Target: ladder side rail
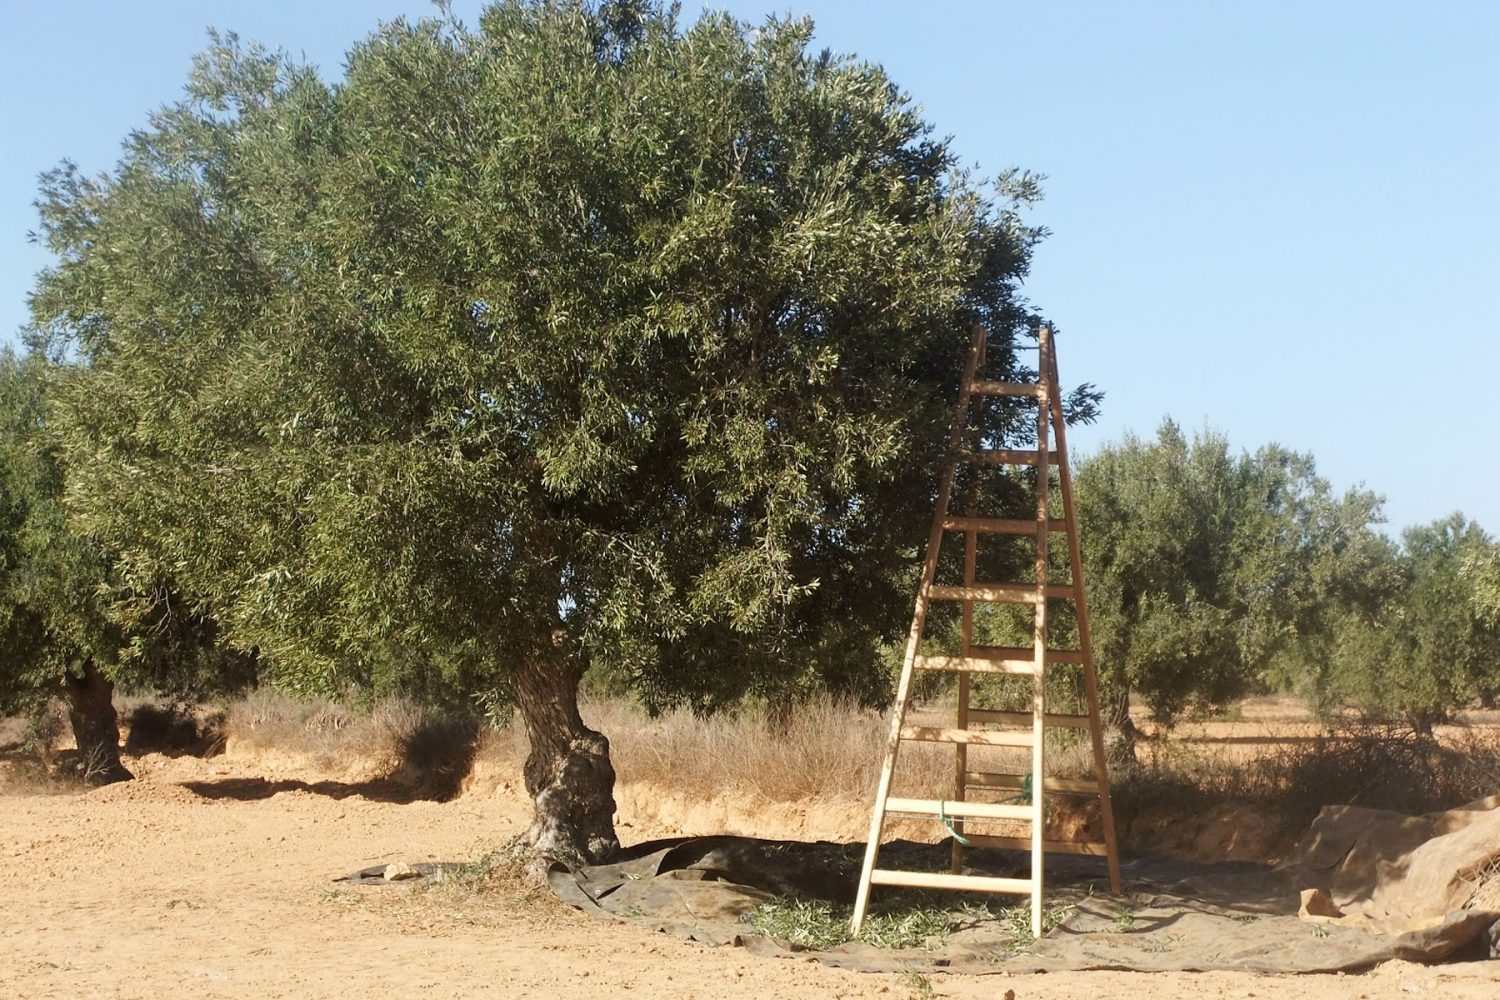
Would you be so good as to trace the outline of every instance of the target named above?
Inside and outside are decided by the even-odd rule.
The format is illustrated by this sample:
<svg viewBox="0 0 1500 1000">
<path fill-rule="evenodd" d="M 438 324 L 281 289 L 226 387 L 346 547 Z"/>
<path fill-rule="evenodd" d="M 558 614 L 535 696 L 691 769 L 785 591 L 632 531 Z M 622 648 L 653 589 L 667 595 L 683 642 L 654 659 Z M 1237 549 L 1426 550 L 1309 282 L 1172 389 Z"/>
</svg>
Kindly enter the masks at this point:
<svg viewBox="0 0 1500 1000">
<path fill-rule="evenodd" d="M 1031 758 L 1032 787 L 1031 856 L 1031 928 L 1034 939 L 1042 935 L 1045 852 L 1045 773 L 1045 732 L 1046 728 L 1045 667 L 1047 647 L 1047 589 L 1049 573 L 1049 507 L 1048 503 L 1050 399 L 1055 397 L 1054 370 L 1050 363 L 1051 332 L 1045 325 L 1039 332 L 1040 362 L 1038 366 L 1041 385 L 1036 425 L 1037 454 L 1035 576 L 1036 596 L 1034 611 L 1033 736 Z"/>
<path fill-rule="evenodd" d="M 1103 738 L 1098 686 L 1085 593 L 1085 585 L 1069 461 L 1067 457 L 1066 430 L 1061 398 L 1059 392 L 1049 401 L 1059 459 L 1059 481 L 1064 519 L 1067 524 L 1068 556 L 1074 592 L 1074 607 L 1084 670 L 1085 697 L 1090 721 L 1091 738 L 1111 892 L 1117 895 L 1122 892 L 1117 836 L 1112 806 L 1111 790 Z M 1050 382 L 1058 384 L 1055 350 L 1050 355 Z"/>
<path fill-rule="evenodd" d="M 956 719 L 956 728 L 967 729 L 970 721 L 971 674 L 962 670 L 958 675 Z M 960 743 L 955 745 L 955 800 L 962 801 L 967 798 L 968 744 Z M 967 659 L 972 653 L 974 601 L 968 599 L 961 604 L 961 657 Z M 964 586 L 974 586 L 977 567 L 977 531 L 965 530 Z M 964 836 L 965 826 L 963 819 L 955 820 L 951 849 L 951 872 L 956 875 L 962 873 L 964 846 L 960 838 Z"/>
<path fill-rule="evenodd" d="M 851 933 L 857 936 L 864 920 L 871 887 L 871 875 L 876 863 L 889 793 L 909 695 L 914 662 L 919 648 L 929 603 L 928 592 L 934 578 L 943 535 L 943 526 L 956 469 L 956 463 L 945 461 L 926 552 L 922 580 L 906 645 L 887 741 L 851 925 Z M 960 385 L 958 405 L 948 440 L 948 453 L 954 452 L 962 439 L 967 420 L 971 385 L 979 365 L 985 342 L 985 329 L 975 326 Z"/>
</svg>

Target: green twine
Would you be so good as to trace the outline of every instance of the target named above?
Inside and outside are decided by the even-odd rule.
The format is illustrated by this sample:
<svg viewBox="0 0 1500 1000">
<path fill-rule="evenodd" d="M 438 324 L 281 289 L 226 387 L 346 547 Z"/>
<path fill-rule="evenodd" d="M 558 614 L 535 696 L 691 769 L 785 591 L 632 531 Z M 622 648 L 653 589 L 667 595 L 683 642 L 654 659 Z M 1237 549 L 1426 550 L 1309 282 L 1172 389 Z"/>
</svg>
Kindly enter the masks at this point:
<svg viewBox="0 0 1500 1000">
<path fill-rule="evenodd" d="M 970 846 L 971 841 L 956 829 L 954 822 L 946 813 L 946 800 L 939 800 L 939 820 L 956 842 L 963 846 Z M 1018 794 L 1005 800 L 1006 803 L 1031 804 L 1033 797 L 1033 776 L 1029 773 L 1023 776 L 1022 786 Z"/>
<path fill-rule="evenodd" d="M 956 842 L 963 846 L 970 846 L 970 840 L 956 829 L 952 819 L 946 815 L 946 804 L 945 800 L 939 800 L 939 819 Z"/>
</svg>

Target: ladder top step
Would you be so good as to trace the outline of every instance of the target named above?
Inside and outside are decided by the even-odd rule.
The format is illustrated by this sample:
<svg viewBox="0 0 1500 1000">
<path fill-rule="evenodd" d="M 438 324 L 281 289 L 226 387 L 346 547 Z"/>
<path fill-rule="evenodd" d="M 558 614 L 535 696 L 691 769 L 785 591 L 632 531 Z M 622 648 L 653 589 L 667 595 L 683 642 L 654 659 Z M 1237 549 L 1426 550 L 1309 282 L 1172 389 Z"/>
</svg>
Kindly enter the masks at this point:
<svg viewBox="0 0 1500 1000">
<path fill-rule="evenodd" d="M 914 872 L 880 869 L 873 869 L 870 874 L 871 884 L 911 887 L 1028 895 L 1033 892 L 1033 882 L 1029 879 Z"/>
<path fill-rule="evenodd" d="M 997 658 L 977 655 L 968 657 L 928 656 L 917 656 L 912 666 L 917 670 L 1028 675 L 1035 673 L 1035 662 L 1031 659 L 1019 656 L 1012 658 Z"/>
<path fill-rule="evenodd" d="M 990 465 L 1007 465 L 1036 466 L 1041 463 L 1041 452 L 1035 449 L 988 449 L 958 454 L 958 460 Z M 1060 463 L 1060 454 L 1053 449 L 1045 453 L 1048 465 L 1056 465 Z"/>
<path fill-rule="evenodd" d="M 1012 747 L 1031 747 L 1034 741 L 1032 730 L 1014 731 L 967 729 L 952 727 L 932 727 L 908 725 L 901 728 L 899 738 L 913 741 Z"/>
<path fill-rule="evenodd" d="M 1029 804 L 996 803 L 958 800 L 932 800 L 891 797 L 886 800 L 886 811 L 891 812 L 928 815 L 940 817 L 1031 821 L 1036 815 L 1036 808 Z"/>
<path fill-rule="evenodd" d="M 1025 535 L 1035 535 L 1039 521 L 1033 520 L 973 517 L 946 517 L 943 521 L 943 529 L 953 531 L 973 531 L 979 533 Z M 1068 522 L 1061 518 L 1048 519 L 1047 528 L 1049 532 L 1069 532 Z"/>
<path fill-rule="evenodd" d="M 1007 382 L 976 378 L 970 382 L 970 393 L 984 395 L 1040 398 L 1046 395 L 1046 386 L 1038 383 L 1023 383 Z"/>
</svg>

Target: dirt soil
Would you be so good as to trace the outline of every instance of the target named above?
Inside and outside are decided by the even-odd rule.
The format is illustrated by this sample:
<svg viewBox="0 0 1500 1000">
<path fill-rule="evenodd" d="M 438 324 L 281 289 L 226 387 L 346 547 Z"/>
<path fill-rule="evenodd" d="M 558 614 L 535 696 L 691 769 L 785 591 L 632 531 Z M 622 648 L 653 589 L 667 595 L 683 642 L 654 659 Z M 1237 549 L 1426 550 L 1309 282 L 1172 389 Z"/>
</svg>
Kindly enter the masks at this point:
<svg viewBox="0 0 1500 1000">
<path fill-rule="evenodd" d="M 128 761 L 139 780 L 81 793 L 12 786 L 0 796 L 0 850 L 4 857 L 5 917 L 0 926 L 0 996 L 38 998 L 341 998 L 480 997 L 513 998 L 875 998 L 890 1000 L 923 997 L 1089 1000 L 1119 996 L 1329 998 L 1493 998 L 1500 995 L 1500 960 L 1430 968 L 1393 962 L 1360 976 L 1261 977 L 1243 974 L 1056 973 L 1036 976 L 909 976 L 844 972 L 803 960 L 754 957 L 734 948 L 707 948 L 626 925 L 599 922 L 515 885 L 482 893 L 411 882 L 373 888 L 337 886 L 332 880 L 359 868 L 390 862 L 465 861 L 479 858 L 524 829 L 529 807 L 512 778 L 481 781 L 453 803 L 405 802 L 391 788 L 344 775 L 310 776 L 304 764 L 236 754 L 207 760 L 149 755 Z M 624 789 L 621 836 L 633 842 L 684 832 L 658 803 L 647 811 Z"/>
</svg>

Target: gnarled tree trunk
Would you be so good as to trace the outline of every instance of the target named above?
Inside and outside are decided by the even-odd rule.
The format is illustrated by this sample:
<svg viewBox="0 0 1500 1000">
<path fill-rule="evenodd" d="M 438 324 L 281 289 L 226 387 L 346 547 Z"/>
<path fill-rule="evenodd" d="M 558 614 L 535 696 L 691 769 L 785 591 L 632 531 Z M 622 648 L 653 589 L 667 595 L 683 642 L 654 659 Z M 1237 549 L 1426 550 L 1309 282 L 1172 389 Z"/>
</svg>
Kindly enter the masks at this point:
<svg viewBox="0 0 1500 1000">
<path fill-rule="evenodd" d="M 534 820 L 522 838 L 521 847 L 538 855 L 569 864 L 598 863 L 609 860 L 620 848 L 613 822 L 616 805 L 613 796 L 615 773 L 609 758 L 609 742 L 602 734 L 586 726 L 580 717 L 577 696 L 582 671 L 555 646 L 536 650 L 514 674 L 515 696 L 531 747 L 524 769 L 526 789 L 534 800 Z"/>
<path fill-rule="evenodd" d="M 112 701 L 114 683 L 100 671 L 91 657 L 83 662 L 81 676 L 65 673 L 61 684 L 78 750 L 84 779 L 94 785 L 134 779 L 133 775 L 120 761 L 120 736 L 117 717 Z"/>
<path fill-rule="evenodd" d="M 1129 693 L 1128 689 L 1106 699 L 1102 713 L 1104 717 L 1106 762 L 1111 771 L 1125 770 L 1138 764 L 1136 748 L 1140 733 L 1131 720 L 1129 712 Z"/>
</svg>

